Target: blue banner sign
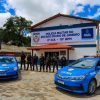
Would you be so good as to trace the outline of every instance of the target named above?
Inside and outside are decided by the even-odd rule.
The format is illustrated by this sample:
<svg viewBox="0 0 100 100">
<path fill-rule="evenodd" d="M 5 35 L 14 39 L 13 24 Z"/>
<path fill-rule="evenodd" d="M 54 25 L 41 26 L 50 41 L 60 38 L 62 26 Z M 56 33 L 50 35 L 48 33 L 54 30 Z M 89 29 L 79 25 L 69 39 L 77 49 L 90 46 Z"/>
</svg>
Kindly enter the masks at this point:
<svg viewBox="0 0 100 100">
<path fill-rule="evenodd" d="M 61 43 L 72 42 L 76 42 L 91 41 L 95 41 L 96 35 L 96 27 L 94 26 L 90 26 L 92 27 L 83 27 L 73 28 L 67 29 L 69 28 L 65 29 L 61 29 L 49 30 L 36 31 L 32 32 L 31 43 L 31 44 L 35 45 L 33 44 L 49 43 Z"/>
<path fill-rule="evenodd" d="M 93 28 L 86 28 L 81 30 L 83 31 L 81 32 L 82 34 L 82 39 L 93 39 L 94 35 L 93 32 Z"/>
</svg>

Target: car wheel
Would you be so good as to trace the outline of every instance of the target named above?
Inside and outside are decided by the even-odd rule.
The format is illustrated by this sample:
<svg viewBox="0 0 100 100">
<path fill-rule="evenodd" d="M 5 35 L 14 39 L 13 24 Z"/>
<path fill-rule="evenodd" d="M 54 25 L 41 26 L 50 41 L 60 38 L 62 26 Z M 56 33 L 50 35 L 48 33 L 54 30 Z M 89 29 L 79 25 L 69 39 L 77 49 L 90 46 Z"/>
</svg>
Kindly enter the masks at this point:
<svg viewBox="0 0 100 100">
<path fill-rule="evenodd" d="M 95 80 L 91 80 L 88 87 L 88 94 L 90 94 L 90 95 L 95 93 L 97 85 Z"/>
</svg>

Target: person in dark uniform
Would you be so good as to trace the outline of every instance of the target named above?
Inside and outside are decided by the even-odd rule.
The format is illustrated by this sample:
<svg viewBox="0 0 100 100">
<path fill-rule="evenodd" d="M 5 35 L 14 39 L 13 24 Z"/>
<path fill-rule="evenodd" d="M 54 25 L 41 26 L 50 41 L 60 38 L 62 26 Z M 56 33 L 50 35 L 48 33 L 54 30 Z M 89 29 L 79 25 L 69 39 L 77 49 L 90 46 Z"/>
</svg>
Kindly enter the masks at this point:
<svg viewBox="0 0 100 100">
<path fill-rule="evenodd" d="M 28 55 L 27 58 L 27 69 L 26 70 L 30 69 L 29 68 L 29 65 L 31 70 L 32 70 L 32 59 L 31 55 Z"/>
<path fill-rule="evenodd" d="M 55 55 L 52 60 L 53 68 L 53 73 L 55 70 L 55 66 L 57 71 L 58 69 L 59 61 L 59 57 L 56 55 Z"/>
<path fill-rule="evenodd" d="M 26 69 L 25 62 L 26 64 L 25 58 L 26 60 L 26 56 L 24 52 L 22 50 L 21 59 L 21 68 L 20 68 L 22 71 L 22 65 L 24 65 L 24 71 Z"/>
<path fill-rule="evenodd" d="M 45 71 L 45 58 L 42 53 L 39 60 L 40 62 L 40 73 L 43 68 L 43 71 Z"/>
<path fill-rule="evenodd" d="M 65 56 L 64 55 L 62 56 L 60 62 L 61 60 L 61 67 L 62 69 L 65 65 L 66 67 L 66 61 L 67 61 Z"/>
<path fill-rule="evenodd" d="M 37 67 L 38 61 L 38 56 L 35 54 L 33 57 L 33 71 L 35 66 L 36 66 L 36 70 L 38 71 L 38 65 Z"/>
<path fill-rule="evenodd" d="M 48 68 L 49 68 L 49 72 L 51 72 L 51 57 L 49 56 L 47 56 L 46 61 L 46 72 L 48 72 Z"/>
<path fill-rule="evenodd" d="M 31 63 L 32 69 L 34 72 L 34 60 L 32 54 L 31 56 Z"/>
</svg>

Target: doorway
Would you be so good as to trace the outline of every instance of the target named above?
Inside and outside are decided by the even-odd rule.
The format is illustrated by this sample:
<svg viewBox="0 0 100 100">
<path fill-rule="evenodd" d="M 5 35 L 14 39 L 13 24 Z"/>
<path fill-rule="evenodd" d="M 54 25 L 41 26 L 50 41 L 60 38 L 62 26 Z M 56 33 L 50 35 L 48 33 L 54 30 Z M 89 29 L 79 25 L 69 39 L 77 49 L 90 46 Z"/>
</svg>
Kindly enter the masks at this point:
<svg viewBox="0 0 100 100">
<path fill-rule="evenodd" d="M 57 55 L 59 58 L 59 52 L 45 52 L 45 58 L 47 58 L 47 56 L 53 57 L 53 56 Z"/>
</svg>

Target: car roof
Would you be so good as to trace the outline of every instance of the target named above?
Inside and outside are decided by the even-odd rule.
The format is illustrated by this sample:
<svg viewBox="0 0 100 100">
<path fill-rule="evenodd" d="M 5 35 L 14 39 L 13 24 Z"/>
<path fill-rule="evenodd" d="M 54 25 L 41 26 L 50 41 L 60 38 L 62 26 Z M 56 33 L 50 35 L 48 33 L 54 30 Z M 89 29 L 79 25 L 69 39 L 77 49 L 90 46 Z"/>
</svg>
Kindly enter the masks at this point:
<svg viewBox="0 0 100 100">
<path fill-rule="evenodd" d="M 0 57 L 5 57 L 3 58 L 7 57 L 5 58 L 14 57 L 16 56 L 11 56 L 7 55 L 3 56 L 4 55 L 0 55 Z"/>
<path fill-rule="evenodd" d="M 100 60 L 100 57 L 85 57 L 80 59 L 86 59 L 84 60 L 88 59 L 95 60 Z"/>
</svg>

